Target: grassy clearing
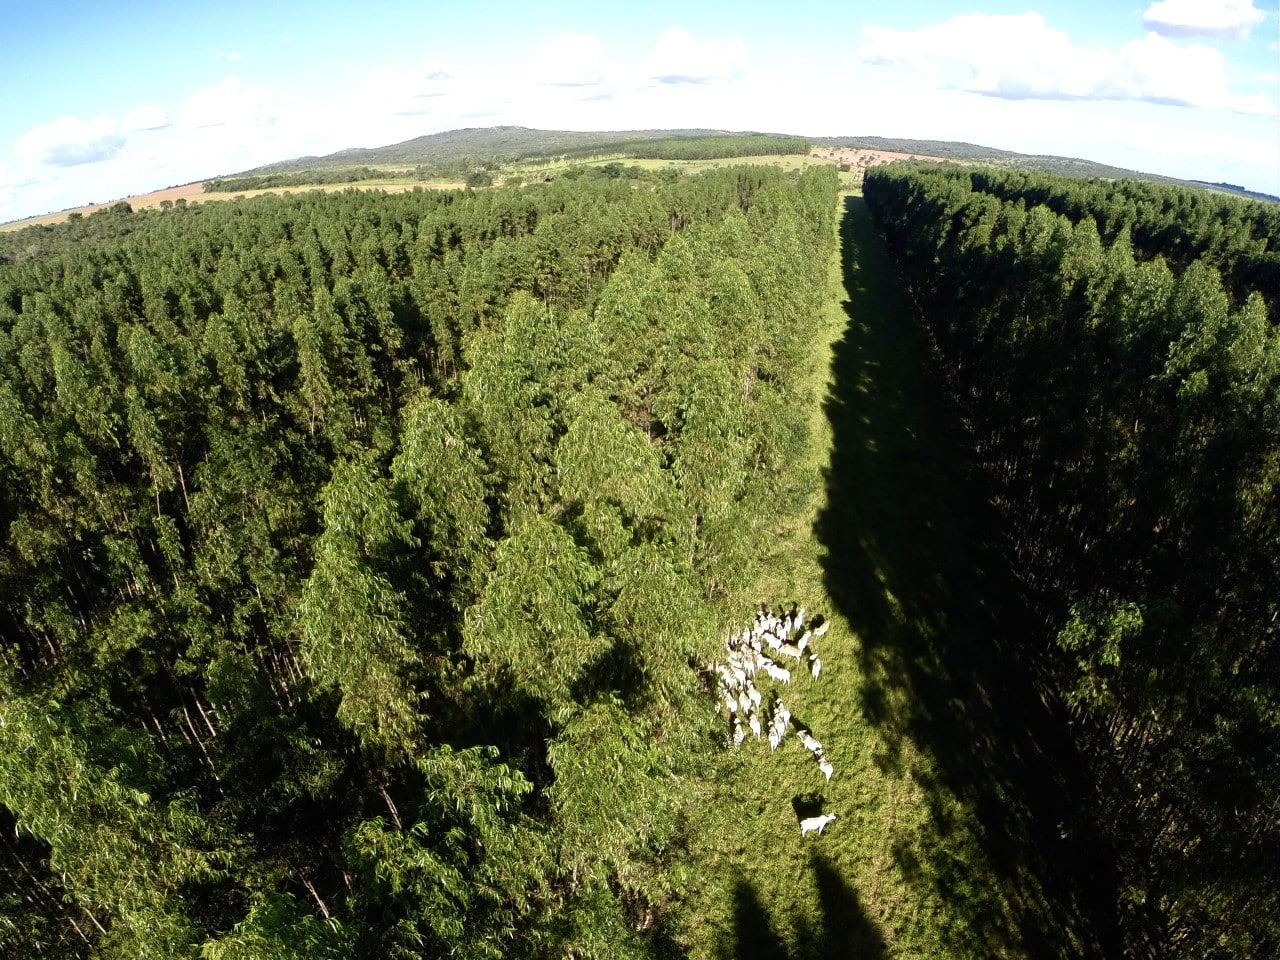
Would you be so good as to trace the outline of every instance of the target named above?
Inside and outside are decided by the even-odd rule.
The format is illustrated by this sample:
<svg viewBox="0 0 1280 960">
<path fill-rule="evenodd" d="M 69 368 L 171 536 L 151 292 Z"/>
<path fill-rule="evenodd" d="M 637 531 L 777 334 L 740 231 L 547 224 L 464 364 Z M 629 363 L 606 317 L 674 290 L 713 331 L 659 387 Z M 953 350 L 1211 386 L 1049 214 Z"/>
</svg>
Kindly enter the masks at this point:
<svg viewBox="0 0 1280 960">
<path fill-rule="evenodd" d="M 860 197 L 845 197 L 841 258 L 833 263 L 826 335 L 802 388 L 813 392 L 815 494 L 809 515 L 782 537 L 759 596 L 777 601 L 796 599 L 835 621 L 819 647 L 825 665 L 820 682 L 794 681 L 783 695 L 796 716 L 822 741 L 837 770 L 829 785 L 794 737 L 775 754 L 753 741 L 723 754 L 689 839 L 686 895 L 669 920 L 670 936 L 694 958 L 1087 956 L 1111 953 L 1113 930 L 1094 898 L 1107 902 L 1109 876 L 1087 859 L 1092 832 L 1074 819 L 1072 791 L 1083 779 L 1026 669 L 1013 659 L 1014 641 L 1027 626 L 1026 613 L 996 537 L 998 526 L 969 467 L 958 425 L 930 374 L 927 346 L 904 304 Z M 801 839 L 796 819 L 820 810 L 840 817 L 823 836 Z"/>
</svg>

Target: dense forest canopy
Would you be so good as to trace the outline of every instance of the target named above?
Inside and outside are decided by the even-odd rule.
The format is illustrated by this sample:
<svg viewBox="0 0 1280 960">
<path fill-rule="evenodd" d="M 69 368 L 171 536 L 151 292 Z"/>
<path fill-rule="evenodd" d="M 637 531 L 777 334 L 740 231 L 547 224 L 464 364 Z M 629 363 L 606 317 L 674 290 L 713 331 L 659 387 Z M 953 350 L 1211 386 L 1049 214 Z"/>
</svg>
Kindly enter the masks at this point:
<svg viewBox="0 0 1280 960">
<path fill-rule="evenodd" d="M 807 522 L 820 475 L 809 456 L 820 378 L 803 375 L 828 311 L 838 182 L 834 164 L 788 174 L 775 167 L 729 166 L 695 177 L 626 164 L 558 169 L 552 181 L 492 190 L 310 193 L 137 211 L 123 204 L 58 225 L 0 234 L 0 862 L 0 953 L 44 957 L 641 957 L 676 949 L 661 920 L 700 885 L 689 869 L 724 734 L 709 665 L 759 596 L 772 541 Z M 1271 955 L 1277 948 L 1277 639 L 1280 373 L 1278 208 L 1134 181 L 1078 181 L 1025 171 L 905 164 L 870 171 L 865 191 L 989 485 L 1040 631 L 1007 638 L 1070 720 L 1103 862 L 1128 954 L 1146 957 Z M 926 915 L 990 896 L 990 876 L 909 904 L 886 894 L 903 953 L 929 942 L 956 955 L 1014 940 L 988 939 Z M 701 159 L 705 150 L 784 150 L 774 137 L 721 138 L 702 130 L 631 148 Z M 960 848 L 958 811 L 927 795 L 949 877 L 979 864 Z M 886 844 L 908 874 L 922 840 L 850 803 L 839 823 L 904 833 Z M 874 711 L 849 672 L 843 697 Z M 873 549 L 855 528 L 839 557 Z M 766 925 L 757 916 L 737 929 L 739 948 Z M 807 863 L 832 885 L 831 863 L 812 853 Z M 469 176 L 497 170 L 458 154 Z M 853 396 L 848 418 L 877 415 Z M 823 559 L 831 582 L 851 574 Z"/>
<path fill-rule="evenodd" d="M 793 466 L 806 441 L 810 398 L 790 388 L 790 372 L 807 347 L 834 237 L 836 173 L 830 166 L 790 179 L 775 169 L 739 167 L 669 183 L 597 179 L 482 192 L 319 193 L 143 212 L 120 208 L 6 241 L 0 272 L 0 571 L 0 848 L 3 952 L 50 957 L 622 956 L 644 954 L 646 917 L 680 891 L 667 859 L 692 814 L 698 758 L 719 744 L 699 663 L 715 656 L 724 624 L 739 617 L 768 533 L 805 494 Z"/>
<path fill-rule="evenodd" d="M 1091 183 L 1027 174 L 897 165 L 870 171 L 865 194 L 920 310 L 1011 526 L 1014 548 L 1056 641 L 1047 658 L 1059 694 L 1069 706 L 1095 779 L 1097 815 L 1116 851 L 1128 948 L 1135 956 L 1272 956 L 1280 943 L 1276 912 L 1277 842 L 1277 601 L 1280 567 L 1276 549 L 1280 483 L 1280 337 L 1275 320 L 1280 287 L 1280 221 L 1274 206 L 1138 183 Z"/>
</svg>

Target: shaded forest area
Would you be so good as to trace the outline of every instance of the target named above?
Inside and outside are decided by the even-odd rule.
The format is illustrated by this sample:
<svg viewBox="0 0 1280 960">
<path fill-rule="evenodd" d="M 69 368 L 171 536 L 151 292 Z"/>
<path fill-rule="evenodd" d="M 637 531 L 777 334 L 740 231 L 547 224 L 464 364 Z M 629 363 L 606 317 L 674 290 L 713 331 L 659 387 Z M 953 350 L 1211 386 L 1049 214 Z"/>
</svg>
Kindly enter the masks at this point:
<svg viewBox="0 0 1280 960">
<path fill-rule="evenodd" d="M 722 743 L 699 664 L 716 656 L 720 625 L 737 617 L 771 533 L 805 497 L 795 474 L 811 412 L 788 384 L 811 339 L 834 239 L 837 173 L 824 167 L 792 179 L 768 168 L 734 168 L 666 184 L 602 180 L 473 193 L 313 194 L 147 212 L 120 207 L 60 227 L 6 237 L 0 273 L 0 520 L 6 533 L 0 600 L 0 953 L 39 957 L 644 956 L 660 938 L 662 915 L 685 881 L 667 867 L 688 826 L 703 758 Z"/>
<path fill-rule="evenodd" d="M 1115 852 L 1121 924 L 1129 956 L 1268 957 L 1280 946 L 1277 906 L 1277 630 L 1277 498 L 1280 335 L 1274 322 L 1279 235 L 1274 207 L 1133 183 L 1102 184 L 988 171 L 896 166 L 868 172 L 865 196 L 921 314 L 1011 530 L 1011 549 L 1040 608 L 1044 630 L 1023 638 L 1072 717 L 1094 784 L 1091 814 Z"/>
</svg>

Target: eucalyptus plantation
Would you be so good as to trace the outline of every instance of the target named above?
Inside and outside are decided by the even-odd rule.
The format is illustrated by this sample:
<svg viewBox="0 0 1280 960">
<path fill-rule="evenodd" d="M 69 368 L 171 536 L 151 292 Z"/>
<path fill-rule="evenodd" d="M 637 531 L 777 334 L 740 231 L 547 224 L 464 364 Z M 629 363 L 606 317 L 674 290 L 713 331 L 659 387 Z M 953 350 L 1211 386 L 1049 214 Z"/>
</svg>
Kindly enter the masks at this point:
<svg viewBox="0 0 1280 960">
<path fill-rule="evenodd" d="M 313 194 L 140 212 L 117 209 L 6 241 L 0 266 L 0 626 L 0 866 L 5 876 L 0 944 L 12 956 L 225 957 L 642 955 L 654 916 L 681 889 L 669 857 L 695 811 L 700 758 L 717 746 L 697 664 L 713 654 L 731 599 L 750 582 L 767 533 L 797 499 L 791 459 L 804 442 L 805 412 L 785 384 L 796 337 L 805 337 L 830 253 L 836 184 L 833 168 L 789 180 L 776 170 L 740 167 L 682 180 L 594 181 L 475 193 Z"/>
</svg>

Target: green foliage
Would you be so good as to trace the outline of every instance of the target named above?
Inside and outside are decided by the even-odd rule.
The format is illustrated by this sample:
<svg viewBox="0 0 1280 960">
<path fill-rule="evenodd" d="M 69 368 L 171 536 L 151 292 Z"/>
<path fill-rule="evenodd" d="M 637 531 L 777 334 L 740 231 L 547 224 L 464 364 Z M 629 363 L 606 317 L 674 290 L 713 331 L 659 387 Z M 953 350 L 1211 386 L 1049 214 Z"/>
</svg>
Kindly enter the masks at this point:
<svg viewBox="0 0 1280 960">
<path fill-rule="evenodd" d="M 504 958 L 519 924 L 538 894 L 543 863 L 536 835 L 517 813 L 517 804 L 531 786 L 519 773 L 496 761 L 492 749 L 453 750 L 442 746 L 419 757 L 415 764 L 424 781 L 409 823 L 393 825 L 381 817 L 356 824 L 344 839 L 353 873 L 354 911 L 375 918 L 395 918 L 372 928 L 361 947 L 364 953 L 385 957 L 456 956 L 471 958 Z"/>
<path fill-rule="evenodd" d="M 201 944 L 200 955 L 203 960 L 336 960 L 351 956 L 352 936 L 334 921 L 317 918 L 307 906 L 286 893 L 267 893 L 256 900 L 243 920 L 225 935 Z"/>
<path fill-rule="evenodd" d="M 324 529 L 315 542 L 315 565 L 301 592 L 298 617 L 303 666 L 321 689 L 331 689 L 341 694 L 336 716 L 368 745 L 379 745 L 389 750 L 412 750 L 417 739 L 418 707 L 406 675 L 420 658 L 406 634 L 406 600 L 377 569 L 397 547 L 417 546 L 397 512 L 385 482 L 369 475 L 367 464 L 346 462 L 336 465 L 332 479 L 322 492 Z"/>
<path fill-rule="evenodd" d="M 218 860 L 202 847 L 203 825 L 187 798 L 155 799 L 138 784 L 145 766 L 155 762 L 143 740 L 126 745 L 119 763 L 109 765 L 94 758 L 84 737 L 76 736 L 58 704 L 43 705 L 7 694 L 0 702 L 0 728 L 4 729 L 4 750 L 0 754 L 0 801 L 22 829 L 47 846 L 50 867 L 66 896 L 83 908 L 104 935 L 100 946 L 103 956 L 170 957 L 185 953 L 193 933 L 182 910 L 180 895 L 183 885 L 213 873 Z"/>
<path fill-rule="evenodd" d="M 807 155 L 812 147 L 807 141 L 795 138 L 757 134 L 749 134 L 657 140 L 630 148 L 631 155 L 640 158 L 675 160 L 699 160 L 774 155 Z"/>
<path fill-rule="evenodd" d="M 642 918 L 675 887 L 666 872 L 708 738 L 696 663 L 718 637 L 717 606 L 760 563 L 757 532 L 787 522 L 787 501 L 770 495 L 796 485 L 787 456 L 810 397 L 788 393 L 780 360 L 805 332 L 813 284 L 830 249 L 835 179 L 743 167 L 664 183 L 613 177 L 485 191 L 296 195 L 89 217 L 45 234 L 31 256 L 0 263 L 0 513 L 7 549 L 0 553 L 0 817 L 5 875 L 39 881 L 0 932 L 3 949 L 16 955 L 153 956 L 544 956 L 645 948 Z"/>
<path fill-rule="evenodd" d="M 865 193 L 932 331 L 1005 511 L 1027 579 L 1046 598 L 1048 634 L 1062 651 L 1051 663 L 1059 693 L 1073 709 L 1083 746 L 1099 771 L 1098 816 L 1118 851 L 1129 940 L 1178 955 L 1226 956 L 1247 943 L 1246 953 L 1267 952 L 1280 939 L 1269 892 L 1276 859 L 1256 839 L 1274 831 L 1273 746 L 1280 724 L 1271 675 L 1278 645 L 1276 612 L 1278 461 L 1273 427 L 1280 415 L 1280 343 L 1271 281 L 1280 235 L 1272 207 L 1131 183 L 1080 183 L 1040 175 L 886 167 L 868 173 Z M 1213 888 L 1236 891 L 1229 909 Z M 1218 910 L 1212 931 L 1201 921 Z"/>
<path fill-rule="evenodd" d="M 204 192 L 242 193 L 252 190 L 354 183 L 387 177 L 387 173 L 365 166 L 322 170 L 309 170 L 294 172 L 215 178 L 204 182 L 202 188 Z"/>
</svg>

